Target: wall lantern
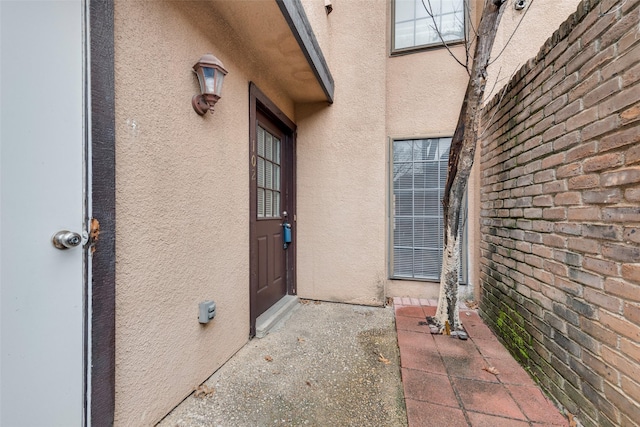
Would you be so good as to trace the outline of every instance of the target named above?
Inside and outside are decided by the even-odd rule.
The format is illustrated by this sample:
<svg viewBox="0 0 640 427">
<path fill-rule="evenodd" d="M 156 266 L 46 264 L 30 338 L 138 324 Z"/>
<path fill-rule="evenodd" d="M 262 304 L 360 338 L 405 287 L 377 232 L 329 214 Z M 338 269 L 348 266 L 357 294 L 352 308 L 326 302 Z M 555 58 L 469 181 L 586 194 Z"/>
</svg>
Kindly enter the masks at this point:
<svg viewBox="0 0 640 427">
<path fill-rule="evenodd" d="M 192 99 L 192 105 L 195 111 L 200 115 L 204 115 L 209 110 L 213 114 L 214 106 L 221 96 L 222 87 L 224 78 L 227 72 L 222 63 L 218 58 L 211 54 L 206 54 L 193 66 L 193 70 L 196 74 L 199 81 L 201 94 L 194 95 Z"/>
</svg>

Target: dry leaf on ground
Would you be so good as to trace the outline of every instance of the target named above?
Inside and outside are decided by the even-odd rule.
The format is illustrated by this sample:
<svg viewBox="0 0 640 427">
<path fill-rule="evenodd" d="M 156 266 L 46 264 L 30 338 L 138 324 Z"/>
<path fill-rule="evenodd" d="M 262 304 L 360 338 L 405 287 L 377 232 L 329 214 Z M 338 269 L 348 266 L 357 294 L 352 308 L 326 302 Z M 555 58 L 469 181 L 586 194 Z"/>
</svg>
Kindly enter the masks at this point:
<svg viewBox="0 0 640 427">
<path fill-rule="evenodd" d="M 567 416 L 569 421 L 569 427 L 577 427 L 577 423 L 576 419 L 575 419 L 573 414 L 567 412 Z"/>
<path fill-rule="evenodd" d="M 478 304 L 476 301 L 468 300 L 465 303 L 468 308 L 471 309 L 476 309 L 478 308 Z"/>
<path fill-rule="evenodd" d="M 299 337 L 297 338 L 298 342 L 305 342 L 305 338 L 301 337 Z"/>
<path fill-rule="evenodd" d="M 380 352 L 378 360 L 386 365 L 389 365 L 391 363 L 389 359 L 385 358 Z"/>
<path fill-rule="evenodd" d="M 194 396 L 198 398 L 199 397 L 204 397 L 212 395 L 215 391 L 215 389 L 204 384 L 194 388 L 195 391 Z"/>
<path fill-rule="evenodd" d="M 312 386 L 311 382 L 307 380 L 306 383 L 306 385 L 311 387 Z"/>
<path fill-rule="evenodd" d="M 272 362 L 273 360 L 273 358 L 269 355 L 267 355 L 263 358 L 268 362 Z"/>
<path fill-rule="evenodd" d="M 499 373 L 499 372 L 495 367 L 491 366 L 487 367 L 483 367 L 482 369 L 494 375 L 498 375 Z"/>
<path fill-rule="evenodd" d="M 315 305 L 320 305 L 321 303 L 322 302 L 317 300 L 315 301 L 314 302 Z"/>
<path fill-rule="evenodd" d="M 310 301 L 305 299 L 300 299 L 299 301 L 300 303 L 306 305 L 307 303 L 308 305 Z"/>
</svg>

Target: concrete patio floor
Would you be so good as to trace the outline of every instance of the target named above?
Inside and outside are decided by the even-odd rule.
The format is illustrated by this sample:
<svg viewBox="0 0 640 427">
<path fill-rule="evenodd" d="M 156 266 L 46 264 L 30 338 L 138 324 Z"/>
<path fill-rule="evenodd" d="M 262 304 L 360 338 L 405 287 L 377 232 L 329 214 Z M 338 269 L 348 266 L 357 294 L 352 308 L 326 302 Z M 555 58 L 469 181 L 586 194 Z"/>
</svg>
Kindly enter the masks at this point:
<svg viewBox="0 0 640 427">
<path fill-rule="evenodd" d="M 449 336 L 431 334 L 428 326 L 419 324 L 427 316 L 435 316 L 437 301 L 411 298 L 394 298 L 394 304 L 403 386 L 409 427 L 470 426 L 477 427 L 568 426 L 569 422 L 543 393 L 526 372 L 513 358 L 474 310 L 461 309 L 459 316 L 470 338 L 465 341 Z M 497 376 L 484 369 L 495 368 Z"/>
<path fill-rule="evenodd" d="M 268 426 L 369 427 L 434 427 L 569 426 L 567 420 L 506 350 L 473 310 L 461 309 L 461 319 L 469 335 L 466 341 L 448 336 L 431 335 L 428 326 L 419 324 L 427 316 L 435 314 L 436 301 L 395 297 L 393 308 L 370 307 L 303 300 L 286 319 L 279 324 L 264 338 L 251 340 L 201 386 L 199 396 L 191 395 L 160 423 L 161 427 L 211 426 L 216 427 Z M 494 367 L 499 373 L 493 374 L 482 368 Z"/>
</svg>

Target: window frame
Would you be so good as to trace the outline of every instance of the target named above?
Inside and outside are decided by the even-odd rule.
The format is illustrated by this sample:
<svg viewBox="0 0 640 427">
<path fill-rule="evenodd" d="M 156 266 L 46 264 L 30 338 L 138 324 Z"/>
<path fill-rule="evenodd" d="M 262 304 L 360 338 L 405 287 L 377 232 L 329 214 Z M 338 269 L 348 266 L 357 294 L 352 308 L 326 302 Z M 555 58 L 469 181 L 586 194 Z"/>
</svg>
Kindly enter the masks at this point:
<svg viewBox="0 0 640 427">
<path fill-rule="evenodd" d="M 391 3 L 390 41 L 390 56 L 398 56 L 431 50 L 461 45 L 467 42 L 468 38 L 468 21 L 470 17 L 468 4 L 469 0 L 462 0 L 464 6 L 463 17 L 464 15 L 463 30 L 464 35 L 461 39 L 443 42 L 442 41 L 435 43 L 421 45 L 417 45 L 401 48 L 395 48 L 396 30 L 396 0 L 391 0 L 390 5 Z M 414 0 L 415 3 L 422 0 Z"/>
<path fill-rule="evenodd" d="M 389 138 L 388 151 L 388 201 L 387 205 L 388 215 L 388 276 L 390 280 L 401 280 L 425 282 L 439 282 L 439 278 L 441 273 L 441 264 L 438 273 L 438 278 L 415 277 L 415 267 L 413 270 L 413 277 L 402 276 L 396 275 L 394 270 L 395 252 L 395 240 L 394 233 L 395 229 L 394 188 L 394 166 L 395 162 L 394 153 L 394 146 L 395 142 L 418 141 L 433 139 L 451 138 L 453 136 L 445 135 L 440 135 L 436 136 L 424 136 Z M 461 214 L 460 223 L 460 240 L 459 245 L 460 255 L 459 282 L 462 286 L 468 284 L 468 229 L 467 188 L 465 192 Z M 444 249 L 442 240 L 440 240 L 438 248 L 441 256 Z"/>
</svg>

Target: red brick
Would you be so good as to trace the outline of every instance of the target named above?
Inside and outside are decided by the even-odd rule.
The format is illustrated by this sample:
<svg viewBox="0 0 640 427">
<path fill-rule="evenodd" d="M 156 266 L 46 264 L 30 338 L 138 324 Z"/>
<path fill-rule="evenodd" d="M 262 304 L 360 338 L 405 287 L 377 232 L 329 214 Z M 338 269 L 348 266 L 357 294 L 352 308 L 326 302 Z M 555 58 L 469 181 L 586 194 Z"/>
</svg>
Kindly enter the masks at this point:
<svg viewBox="0 0 640 427">
<path fill-rule="evenodd" d="M 553 141 L 553 147 L 556 152 L 559 152 L 564 149 L 572 146 L 576 144 L 581 141 L 581 135 L 580 131 L 573 131 L 575 132 L 568 133 L 561 137 Z M 556 120 L 558 120 L 557 115 L 556 116 Z"/>
<path fill-rule="evenodd" d="M 584 296 L 583 296 L 585 300 L 598 306 L 604 308 L 612 313 L 617 314 L 621 312 L 622 305 L 622 301 L 620 298 L 613 296 L 607 294 L 591 288 L 585 288 L 584 291 Z"/>
<path fill-rule="evenodd" d="M 632 68 L 626 71 L 622 76 L 622 83 L 624 88 L 627 88 L 626 87 L 634 84 L 640 80 L 640 63 Z"/>
<path fill-rule="evenodd" d="M 568 220 L 577 220 L 579 221 L 584 220 L 590 221 L 589 220 L 600 220 L 600 208 L 594 207 L 568 207 Z"/>
<path fill-rule="evenodd" d="M 638 92 L 640 92 L 640 84 L 635 86 L 626 88 L 621 92 L 602 102 L 597 105 L 598 114 L 602 117 L 608 116 L 614 112 L 621 110 L 629 106 L 638 101 Z"/>
<path fill-rule="evenodd" d="M 621 78 L 615 77 L 605 82 L 601 83 L 594 89 L 584 96 L 583 101 L 585 107 L 589 107 L 607 97 L 617 92 L 621 89 Z"/>
<path fill-rule="evenodd" d="M 640 258 L 640 247 L 636 246 L 630 246 L 614 244 L 603 244 L 602 249 L 602 255 L 609 258 L 617 261 L 626 262 L 637 262 Z"/>
<path fill-rule="evenodd" d="M 620 189 L 616 188 L 608 188 L 610 189 L 599 190 L 583 191 L 582 195 L 584 203 L 603 204 L 619 203 L 622 197 Z"/>
<path fill-rule="evenodd" d="M 632 420 L 638 420 L 638 416 L 640 415 L 640 405 L 631 399 L 617 388 L 608 383 L 604 382 L 604 392 L 606 401 L 613 405 L 621 414 L 625 414 Z M 615 419 L 612 415 L 610 418 Z"/>
<path fill-rule="evenodd" d="M 574 103 L 581 100 L 582 97 L 587 93 L 597 87 L 601 77 L 597 74 L 593 74 L 586 79 L 582 79 L 582 81 L 569 91 L 569 102 Z M 560 116 L 556 119 L 559 121 L 565 120 L 568 116 L 564 117 L 564 111 L 560 111 Z M 582 101 L 577 104 L 580 105 L 580 109 L 582 109 Z"/>
<path fill-rule="evenodd" d="M 579 80 L 579 73 L 575 72 L 566 76 L 561 82 L 552 89 L 552 93 L 555 99 L 566 93 L 574 87 Z M 577 46 L 573 46 L 570 50 L 576 50 L 580 48 Z"/>
<path fill-rule="evenodd" d="M 621 273 L 622 277 L 633 282 L 640 283 L 640 264 L 628 264 L 626 263 L 621 265 Z"/>
<path fill-rule="evenodd" d="M 601 184 L 606 187 L 626 185 L 629 184 L 640 182 L 640 166 L 638 166 L 611 172 L 603 173 L 601 177 Z"/>
<path fill-rule="evenodd" d="M 625 302 L 623 307 L 623 311 L 624 317 L 637 325 L 640 325 L 640 305 L 635 304 L 627 302 Z"/>
<path fill-rule="evenodd" d="M 582 131 L 582 139 L 586 141 L 600 136 L 606 133 L 614 130 L 618 128 L 620 120 L 617 115 L 612 115 L 598 121 L 592 124 L 585 127 Z"/>
<path fill-rule="evenodd" d="M 601 152 L 613 149 L 627 145 L 634 144 L 640 142 L 640 126 L 636 126 L 631 128 L 620 131 L 602 138 L 599 143 L 599 151 Z"/>
<path fill-rule="evenodd" d="M 603 278 L 599 276 L 588 272 L 578 268 L 569 268 L 568 277 L 584 285 L 597 289 L 604 289 L 604 283 Z"/>
<path fill-rule="evenodd" d="M 542 276 L 545 280 L 537 278 L 545 283 L 552 284 L 553 282 L 551 275 L 562 276 L 566 277 L 568 274 L 568 269 L 566 265 L 556 262 L 547 259 L 544 263 L 544 269 L 547 271 L 540 271 L 539 274 L 541 278 Z"/>
<path fill-rule="evenodd" d="M 624 162 L 624 156 L 620 153 L 609 153 L 605 154 L 584 160 L 583 165 L 583 172 L 591 172 L 614 167 L 622 165 Z"/>
<path fill-rule="evenodd" d="M 633 342 L 624 338 L 620 339 L 620 349 L 623 354 L 629 357 L 633 360 L 640 360 L 640 344 L 636 342 Z"/>
<path fill-rule="evenodd" d="M 566 127 L 567 133 L 575 129 L 581 128 L 588 124 L 592 123 L 599 119 L 599 110 L 605 110 L 601 105 L 597 105 L 599 106 L 592 107 L 577 114 L 567 119 L 566 123 Z M 609 114 L 604 112 L 600 114 L 603 118 Z"/>
<path fill-rule="evenodd" d="M 607 221 L 624 222 L 640 222 L 640 207 L 607 207 L 602 210 L 602 218 Z"/>
<path fill-rule="evenodd" d="M 565 154 L 566 153 L 562 152 L 560 153 L 554 154 L 542 159 L 541 164 L 541 169 L 545 169 L 556 166 L 565 162 Z"/>
<path fill-rule="evenodd" d="M 554 223 L 554 229 L 556 233 L 574 235 L 579 237 L 582 233 L 582 224 L 572 223 Z"/>
<path fill-rule="evenodd" d="M 567 213 L 566 208 L 562 207 L 555 207 L 551 208 L 547 208 L 543 210 L 543 218 L 549 220 L 555 220 L 562 219 L 562 220 L 567 218 Z"/>
<path fill-rule="evenodd" d="M 640 188 L 629 188 L 625 190 L 625 197 L 627 201 L 632 202 L 639 202 L 640 200 Z"/>
<path fill-rule="evenodd" d="M 533 198 L 532 202 L 533 206 L 544 207 L 553 206 L 553 196 L 547 195 L 541 195 Z"/>
<path fill-rule="evenodd" d="M 608 29 L 602 36 L 600 42 L 601 47 L 610 45 L 618 42 L 630 29 L 635 30 L 635 26 L 638 24 L 637 15 L 632 13 L 624 15 Z"/>
<path fill-rule="evenodd" d="M 625 241 L 630 241 L 638 243 L 640 243 L 640 228 L 635 227 L 631 226 L 632 227 L 625 227 L 623 237 Z"/>
<path fill-rule="evenodd" d="M 553 254 L 553 250 L 543 245 L 534 244 L 533 246 L 532 244 L 532 253 L 541 257 L 546 258 L 552 258 Z"/>
<path fill-rule="evenodd" d="M 640 341 L 640 326 L 629 321 L 619 316 L 612 315 L 603 310 L 599 314 L 600 323 L 604 326 L 610 328 L 614 332 L 636 341 Z"/>
<path fill-rule="evenodd" d="M 628 166 L 629 165 L 636 163 L 640 161 L 640 145 L 636 146 L 634 146 L 629 149 L 625 152 L 625 162 Z"/>
<path fill-rule="evenodd" d="M 555 195 L 554 201 L 556 205 L 576 205 L 581 203 L 581 192 L 566 192 L 564 193 L 560 193 Z"/>
<path fill-rule="evenodd" d="M 640 286 L 630 283 L 621 279 L 608 278 L 605 280 L 604 287 L 605 291 L 608 293 L 619 296 L 624 299 L 633 301 L 640 302 Z"/>
<path fill-rule="evenodd" d="M 569 238 L 567 244 L 567 248 L 573 250 L 583 253 L 599 254 L 601 249 L 600 243 L 594 240 L 581 238 Z"/>
<path fill-rule="evenodd" d="M 582 170 L 581 163 L 572 163 L 570 164 L 561 166 L 557 169 L 556 173 L 556 177 L 560 179 L 560 178 L 564 178 L 576 176 L 580 174 Z"/>
<path fill-rule="evenodd" d="M 587 270 L 593 271 L 597 273 L 609 276 L 614 276 L 618 275 L 618 264 L 614 262 L 602 259 L 587 257 L 583 258 L 583 267 Z"/>
<path fill-rule="evenodd" d="M 600 182 L 600 176 L 595 174 L 588 175 L 582 175 L 573 177 L 569 179 L 568 184 L 569 189 L 582 189 L 593 188 L 598 186 Z"/>
<path fill-rule="evenodd" d="M 620 385 L 623 391 L 629 396 L 637 403 L 640 402 L 640 384 L 637 383 L 631 380 L 626 376 L 622 376 Z M 639 379 L 634 377 L 637 381 Z M 640 413 L 640 409 L 639 411 L 638 413 Z"/>
<path fill-rule="evenodd" d="M 566 243 L 567 239 L 566 238 L 555 235 L 548 234 L 543 236 L 543 243 L 546 245 L 558 248 L 562 248 L 566 247 Z"/>
<path fill-rule="evenodd" d="M 620 121 L 622 125 L 624 125 L 640 120 L 640 105 L 635 105 L 620 113 Z M 640 63 L 638 67 L 640 75 Z M 614 117 L 616 116 L 611 116 Z"/>
<path fill-rule="evenodd" d="M 583 143 L 574 148 L 567 151 L 566 154 L 566 161 L 570 162 L 588 157 L 596 153 L 597 152 L 596 141 L 590 141 L 592 142 Z"/>
<path fill-rule="evenodd" d="M 617 335 L 609 329 L 604 327 L 598 321 L 594 321 L 586 318 L 580 318 L 580 326 L 583 331 L 600 341 L 606 344 L 614 346 L 617 344 Z"/>
<path fill-rule="evenodd" d="M 535 183 L 539 183 L 551 181 L 555 179 L 555 170 L 551 169 L 547 169 L 549 170 L 545 170 L 534 173 L 534 181 Z"/>
<path fill-rule="evenodd" d="M 610 364 L 615 369 L 624 374 L 629 375 L 634 375 L 637 368 L 635 363 L 623 356 L 618 350 L 610 348 L 607 346 L 602 346 L 601 352 L 602 360 L 606 363 Z"/>
<path fill-rule="evenodd" d="M 620 240 L 622 234 L 622 230 L 620 226 L 611 225 L 589 224 L 584 224 L 582 229 L 584 237 L 590 237 L 598 239 L 616 240 Z"/>
<path fill-rule="evenodd" d="M 614 76 L 622 73 L 636 62 L 638 57 L 640 57 L 640 45 L 635 45 L 631 50 L 626 52 L 618 57 L 615 61 L 613 61 L 602 68 L 601 74 L 604 79 L 608 79 L 612 76 Z"/>
<path fill-rule="evenodd" d="M 542 188 L 542 192 L 546 194 L 553 193 L 555 193 L 568 190 L 567 189 L 567 184 L 566 180 L 558 180 L 556 181 L 548 182 L 544 184 Z"/>
<path fill-rule="evenodd" d="M 548 117 L 566 105 L 568 101 L 568 96 L 565 94 L 561 94 L 563 95 L 557 96 L 553 95 L 550 102 L 544 107 L 544 114 Z M 561 74 L 557 72 L 556 76 L 561 76 Z M 547 92 L 544 89 L 542 90 Z"/>
<path fill-rule="evenodd" d="M 612 367 L 610 365 L 603 362 L 600 357 L 596 357 L 587 351 L 582 353 L 582 359 L 584 363 L 601 376 L 607 381 L 617 384 L 618 383 L 619 373 Z"/>
</svg>

